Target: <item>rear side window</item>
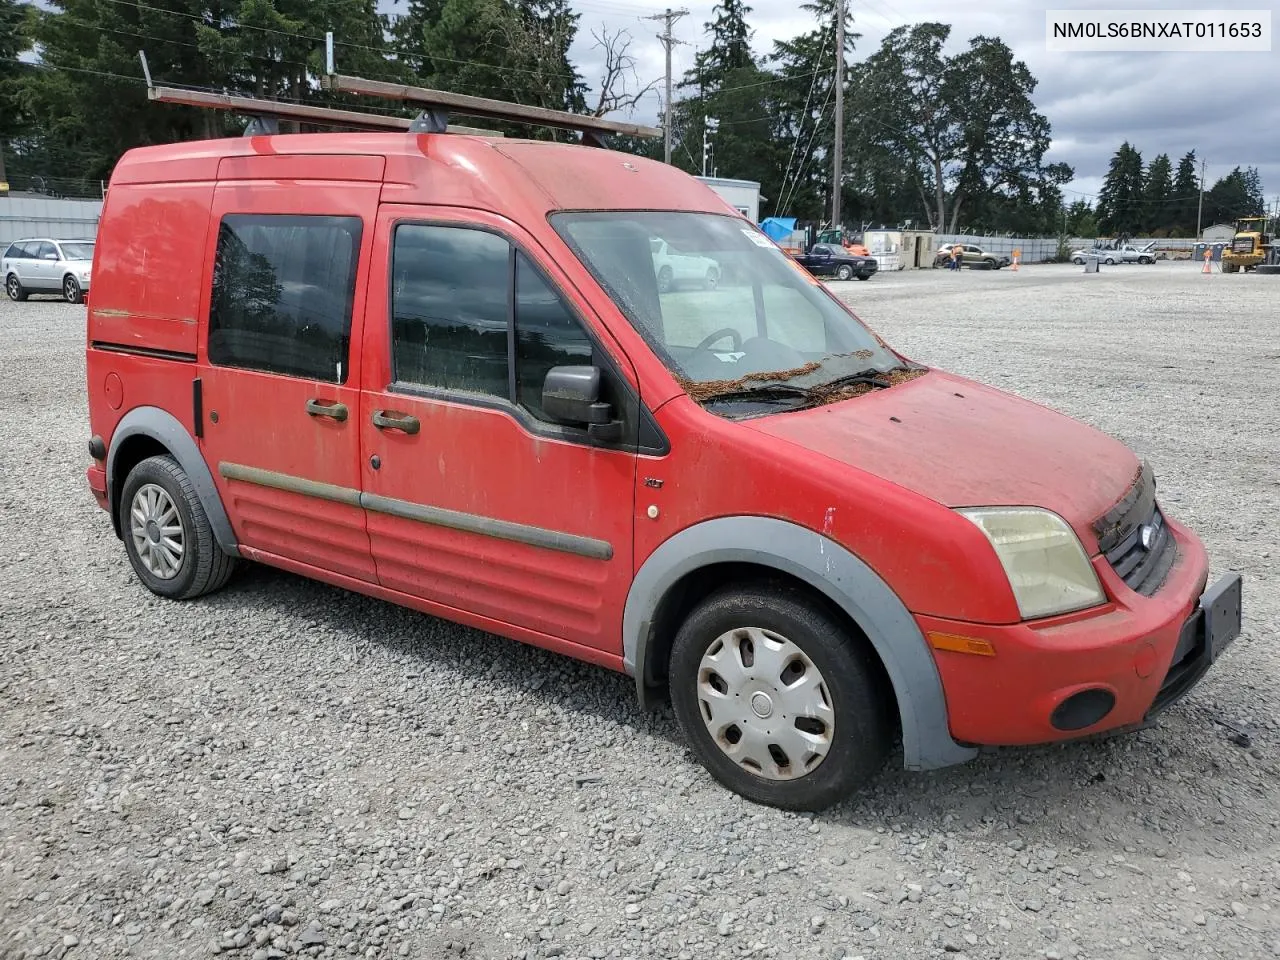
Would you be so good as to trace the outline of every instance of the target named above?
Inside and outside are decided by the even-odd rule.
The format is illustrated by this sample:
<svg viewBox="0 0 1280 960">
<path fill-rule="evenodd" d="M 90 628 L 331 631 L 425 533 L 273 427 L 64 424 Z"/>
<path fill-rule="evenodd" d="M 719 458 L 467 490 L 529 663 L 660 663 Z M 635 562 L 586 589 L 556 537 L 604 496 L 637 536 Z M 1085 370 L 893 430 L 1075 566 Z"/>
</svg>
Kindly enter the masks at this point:
<svg viewBox="0 0 1280 960">
<path fill-rule="evenodd" d="M 209 361 L 216 365 L 242 368 L 342 384 L 349 374 L 349 343 L 362 223 L 357 217 L 258 215 L 225 215 L 220 227 L 214 271 L 208 338 Z"/>
<path fill-rule="evenodd" d="M 398 382 L 509 398 L 508 333 L 511 246 L 505 239 L 489 232 L 469 228 L 403 224 L 395 230 L 392 269 L 392 319 L 394 379 Z"/>
<path fill-rule="evenodd" d="M 20 258 L 23 256 L 22 245 L 17 243 L 12 243 L 6 250 L 3 256 L 4 259 L 11 259 Z"/>
</svg>

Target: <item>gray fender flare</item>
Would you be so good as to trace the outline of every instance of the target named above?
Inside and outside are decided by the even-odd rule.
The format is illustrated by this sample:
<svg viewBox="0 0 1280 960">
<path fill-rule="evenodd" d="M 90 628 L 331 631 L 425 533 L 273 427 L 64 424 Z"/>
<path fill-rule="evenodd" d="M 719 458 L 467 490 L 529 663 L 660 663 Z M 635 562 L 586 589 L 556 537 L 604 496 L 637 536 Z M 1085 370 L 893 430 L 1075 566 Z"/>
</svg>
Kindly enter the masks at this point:
<svg viewBox="0 0 1280 960">
<path fill-rule="evenodd" d="M 775 569 L 806 582 L 845 610 L 866 634 L 883 663 L 894 690 L 900 713 L 906 769 L 933 769 L 967 761 L 978 754 L 977 748 L 960 745 L 950 736 L 944 692 L 934 659 L 916 622 L 897 595 L 868 565 L 831 539 L 800 526 L 774 518 L 741 516 L 708 520 L 680 532 L 661 544 L 642 565 L 633 581 L 625 607 L 623 625 L 624 666 L 642 684 L 651 623 L 661 599 L 683 576 L 701 567 L 724 562 L 746 562 Z"/>
<path fill-rule="evenodd" d="M 190 479 L 200 499 L 216 539 L 223 551 L 234 557 L 239 557 L 238 544 L 210 471 L 195 441 L 185 427 L 174 416 L 159 408 L 147 406 L 135 408 L 123 417 L 113 433 L 106 464 L 108 495 L 115 489 L 115 461 L 124 442 L 131 437 L 139 435 L 150 437 L 166 447 Z M 117 505 L 110 503 L 113 515 Z"/>
</svg>

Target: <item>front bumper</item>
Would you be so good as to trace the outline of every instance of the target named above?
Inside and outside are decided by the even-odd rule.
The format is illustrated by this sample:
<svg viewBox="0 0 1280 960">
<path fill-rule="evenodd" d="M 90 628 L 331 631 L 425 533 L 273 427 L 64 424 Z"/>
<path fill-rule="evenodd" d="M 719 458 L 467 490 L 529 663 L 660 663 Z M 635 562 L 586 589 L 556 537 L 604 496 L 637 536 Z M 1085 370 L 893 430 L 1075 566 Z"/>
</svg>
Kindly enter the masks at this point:
<svg viewBox="0 0 1280 960">
<path fill-rule="evenodd" d="M 1104 607 L 1051 619 L 1010 625 L 984 625 L 917 616 L 923 633 L 975 638 L 989 644 L 992 657 L 939 648 L 933 651 L 944 687 L 951 733 L 956 740 L 972 744 L 1006 746 L 1054 742 L 1139 725 L 1186 693 L 1240 631 L 1239 576 L 1228 576 L 1206 591 L 1208 557 L 1193 533 L 1170 520 L 1169 527 L 1177 542 L 1177 555 L 1161 589 L 1148 598 L 1131 591 L 1100 556 L 1093 563 L 1112 602 Z"/>
</svg>

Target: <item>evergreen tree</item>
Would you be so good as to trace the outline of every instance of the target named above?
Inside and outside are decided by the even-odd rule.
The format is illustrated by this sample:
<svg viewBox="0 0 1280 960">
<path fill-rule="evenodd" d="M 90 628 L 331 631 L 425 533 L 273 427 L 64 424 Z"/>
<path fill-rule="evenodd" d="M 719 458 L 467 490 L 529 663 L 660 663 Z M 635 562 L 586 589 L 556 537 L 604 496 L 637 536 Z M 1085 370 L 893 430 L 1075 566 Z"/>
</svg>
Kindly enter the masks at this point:
<svg viewBox="0 0 1280 960">
<path fill-rule="evenodd" d="M 1145 176 L 1144 195 L 1144 228 L 1147 232 L 1157 236 L 1167 236 L 1174 225 L 1176 209 L 1172 202 L 1173 193 L 1172 166 L 1169 156 L 1163 153 L 1153 159 L 1148 166 Z"/>
<path fill-rule="evenodd" d="M 24 68 L 14 60 L 30 46 L 29 30 L 36 10 L 30 4 L 17 0 L 0 0 L 0 183 L 6 182 L 6 159 L 11 141 L 22 133 L 26 125 L 21 105 L 20 93 Z"/>
<path fill-rule="evenodd" d="M 1176 213 L 1172 232 L 1178 236 L 1189 237 L 1195 235 L 1197 209 L 1200 186 L 1199 164 L 1195 152 L 1191 150 L 1179 162 L 1172 189 Z"/>
<path fill-rule="evenodd" d="M 1101 229 L 1118 235 L 1131 236 L 1141 231 L 1143 224 L 1144 179 L 1142 158 L 1138 150 L 1126 141 L 1112 158 L 1107 175 L 1098 196 L 1098 215 Z"/>
<path fill-rule="evenodd" d="M 1230 173 L 1218 180 L 1210 190 L 1206 192 L 1204 200 L 1204 223 L 1233 223 L 1237 218 L 1265 215 L 1265 205 L 1258 171 L 1254 168 L 1242 169 L 1236 166 Z"/>
</svg>

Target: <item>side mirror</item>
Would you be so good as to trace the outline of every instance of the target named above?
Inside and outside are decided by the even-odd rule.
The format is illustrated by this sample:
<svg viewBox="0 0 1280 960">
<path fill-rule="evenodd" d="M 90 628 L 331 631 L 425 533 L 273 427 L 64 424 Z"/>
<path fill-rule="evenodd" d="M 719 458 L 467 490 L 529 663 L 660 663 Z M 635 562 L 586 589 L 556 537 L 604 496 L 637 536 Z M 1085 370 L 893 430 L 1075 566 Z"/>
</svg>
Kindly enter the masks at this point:
<svg viewBox="0 0 1280 960">
<path fill-rule="evenodd" d="M 55 253 L 47 253 L 41 258 L 47 261 L 57 261 L 59 256 Z"/>
<path fill-rule="evenodd" d="M 591 438 L 606 442 L 616 442 L 622 438 L 622 422 L 614 418 L 611 405 L 600 400 L 601 370 L 593 366 L 557 366 L 549 370 L 544 380 L 542 395 L 542 406 L 545 413 L 555 421 L 567 425 L 585 427 Z"/>
</svg>

